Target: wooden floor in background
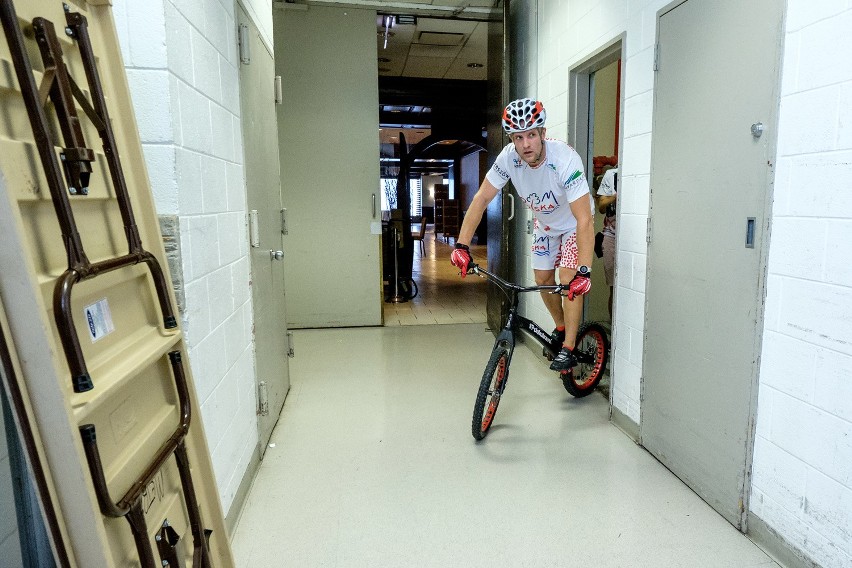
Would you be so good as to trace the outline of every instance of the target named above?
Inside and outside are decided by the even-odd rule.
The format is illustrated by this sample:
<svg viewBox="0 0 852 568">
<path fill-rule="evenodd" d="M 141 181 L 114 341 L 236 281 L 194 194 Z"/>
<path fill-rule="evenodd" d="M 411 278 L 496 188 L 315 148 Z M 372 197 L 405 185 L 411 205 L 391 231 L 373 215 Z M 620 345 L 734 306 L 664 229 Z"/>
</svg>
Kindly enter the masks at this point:
<svg viewBox="0 0 852 568">
<path fill-rule="evenodd" d="M 384 307 L 384 322 L 386 326 L 474 323 L 486 323 L 486 280 L 471 275 L 463 279 L 458 275 L 458 269 L 450 263 L 450 255 L 453 249 L 453 241 L 448 242 L 440 235 L 436 237 L 431 225 L 423 240 L 425 254 L 421 252 L 420 243 L 416 242 L 413 265 L 413 278 L 418 288 L 418 295 L 411 301 L 400 303 L 385 302 Z M 472 245 L 471 251 L 474 261 L 487 268 L 486 245 Z"/>
</svg>

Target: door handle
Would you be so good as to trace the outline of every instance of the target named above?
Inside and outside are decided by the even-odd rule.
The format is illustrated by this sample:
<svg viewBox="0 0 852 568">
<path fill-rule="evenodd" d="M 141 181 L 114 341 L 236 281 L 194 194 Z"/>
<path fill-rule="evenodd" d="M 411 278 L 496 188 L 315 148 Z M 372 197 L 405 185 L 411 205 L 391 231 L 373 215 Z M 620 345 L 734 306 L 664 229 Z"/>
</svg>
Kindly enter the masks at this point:
<svg viewBox="0 0 852 568">
<path fill-rule="evenodd" d="M 510 211 L 510 213 L 506 221 L 510 221 L 514 219 L 515 213 L 515 204 L 514 195 L 510 193 L 506 194 L 510 199 L 511 206 Z"/>
<path fill-rule="evenodd" d="M 272 261 L 279 260 L 277 261 L 283 260 L 284 256 L 284 252 L 280 250 L 269 250 L 270 256 Z"/>
<path fill-rule="evenodd" d="M 377 202 L 375 193 L 373 193 L 372 196 L 372 217 L 375 218 L 377 213 L 376 206 Z"/>
</svg>

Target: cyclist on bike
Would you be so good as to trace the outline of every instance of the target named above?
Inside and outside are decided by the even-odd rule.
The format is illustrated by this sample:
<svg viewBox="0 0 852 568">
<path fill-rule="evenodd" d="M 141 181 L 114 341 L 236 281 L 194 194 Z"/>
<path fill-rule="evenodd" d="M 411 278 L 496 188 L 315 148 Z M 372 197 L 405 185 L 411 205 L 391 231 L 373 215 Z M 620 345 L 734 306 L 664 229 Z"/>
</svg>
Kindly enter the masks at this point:
<svg viewBox="0 0 852 568">
<path fill-rule="evenodd" d="M 593 205 L 580 157 L 575 150 L 563 142 L 545 138 L 545 110 L 541 101 L 525 98 L 516 100 L 507 105 L 502 116 L 503 129 L 509 134 L 511 141 L 501 152 L 488 172 L 466 213 L 451 259 L 452 264 L 460 268 L 462 277 L 466 275 L 468 266 L 473 262 L 469 249 L 469 244 L 487 206 L 510 179 L 522 201 L 533 211 L 534 227 L 532 250 L 532 266 L 537 285 L 555 285 L 557 268 L 561 284 L 568 283 L 564 299 L 543 290 L 542 298 L 556 325 L 554 336 L 563 340 L 563 346 L 549 368 L 559 371 L 568 370 L 577 364 L 573 354 L 574 342 L 582 317 L 582 302 L 573 300 L 589 292 L 592 256 L 594 245 Z"/>
</svg>

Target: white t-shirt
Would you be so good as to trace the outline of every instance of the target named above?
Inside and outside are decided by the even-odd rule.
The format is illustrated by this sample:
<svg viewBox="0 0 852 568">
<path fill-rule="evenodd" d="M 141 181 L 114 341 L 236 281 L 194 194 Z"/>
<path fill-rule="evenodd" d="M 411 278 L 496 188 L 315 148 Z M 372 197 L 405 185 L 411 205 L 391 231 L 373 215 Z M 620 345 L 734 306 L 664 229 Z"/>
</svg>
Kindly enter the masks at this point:
<svg viewBox="0 0 852 568">
<path fill-rule="evenodd" d="M 617 194 L 617 178 L 618 168 L 613 168 L 608 170 L 604 173 L 599 187 L 597 191 L 597 195 L 602 196 L 612 196 Z M 615 203 L 608 205 L 607 212 L 605 215 L 603 233 L 614 237 L 616 230 Z"/>
<path fill-rule="evenodd" d="M 542 164 L 534 168 L 521 159 L 513 143 L 509 143 L 499 154 L 490 170 L 486 173 L 486 179 L 498 189 L 502 189 L 510 179 L 520 197 L 532 211 L 538 222 L 538 231 L 553 235 L 576 231 L 577 223 L 569 204 L 579 198 L 590 193 L 581 159 L 574 149 L 562 141 L 545 139 L 545 159 Z M 594 210 L 593 201 L 589 198 L 590 210 Z"/>
</svg>

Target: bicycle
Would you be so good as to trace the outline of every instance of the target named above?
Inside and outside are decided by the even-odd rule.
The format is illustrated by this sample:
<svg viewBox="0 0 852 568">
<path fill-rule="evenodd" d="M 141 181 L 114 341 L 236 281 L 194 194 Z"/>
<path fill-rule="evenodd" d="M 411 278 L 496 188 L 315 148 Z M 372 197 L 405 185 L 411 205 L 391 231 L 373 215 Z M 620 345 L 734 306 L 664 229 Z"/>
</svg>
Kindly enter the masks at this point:
<svg viewBox="0 0 852 568">
<path fill-rule="evenodd" d="M 515 338 L 518 330 L 526 332 L 542 345 L 545 357 L 552 360 L 562 347 L 561 342 L 533 321 L 517 313 L 520 293 L 547 291 L 561 295 L 568 285 L 522 286 L 509 282 L 475 264 L 468 267 L 468 273 L 484 277 L 499 287 L 508 296 L 510 305 L 506 321 L 496 340 L 479 386 L 472 419 L 472 435 L 477 440 L 482 440 L 487 434 L 492 424 L 498 406 L 507 384 L 509 369 L 515 345 Z M 560 372 L 560 377 L 567 392 L 578 398 L 585 397 L 593 392 L 603 376 L 609 353 L 609 342 L 606 329 L 598 322 L 585 322 L 578 330 L 574 352 L 578 365 L 572 369 Z"/>
</svg>

